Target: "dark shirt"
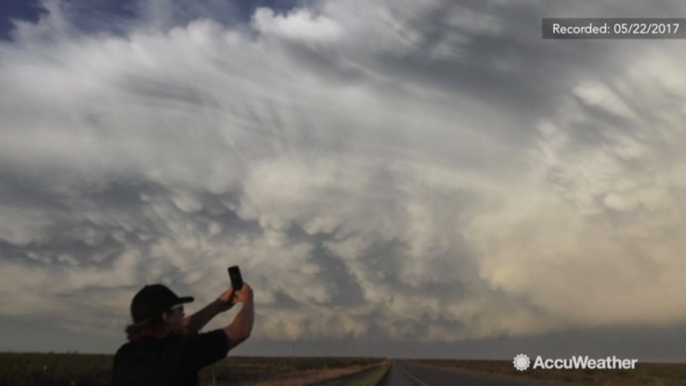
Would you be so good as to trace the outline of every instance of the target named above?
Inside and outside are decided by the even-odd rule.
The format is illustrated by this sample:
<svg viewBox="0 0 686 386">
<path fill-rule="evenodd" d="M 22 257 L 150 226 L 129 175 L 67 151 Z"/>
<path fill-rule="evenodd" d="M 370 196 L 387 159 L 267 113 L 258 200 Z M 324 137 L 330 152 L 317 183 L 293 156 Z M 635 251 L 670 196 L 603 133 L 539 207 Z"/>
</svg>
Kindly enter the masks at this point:
<svg viewBox="0 0 686 386">
<path fill-rule="evenodd" d="M 153 386 L 157 385 L 174 386 L 194 386 L 198 384 L 198 371 L 207 366 L 225 357 L 229 350 L 229 342 L 223 330 L 217 330 L 207 333 L 171 336 L 160 338 L 145 339 L 124 344 L 117 352 L 114 359 L 113 380 L 113 386 Z"/>
</svg>

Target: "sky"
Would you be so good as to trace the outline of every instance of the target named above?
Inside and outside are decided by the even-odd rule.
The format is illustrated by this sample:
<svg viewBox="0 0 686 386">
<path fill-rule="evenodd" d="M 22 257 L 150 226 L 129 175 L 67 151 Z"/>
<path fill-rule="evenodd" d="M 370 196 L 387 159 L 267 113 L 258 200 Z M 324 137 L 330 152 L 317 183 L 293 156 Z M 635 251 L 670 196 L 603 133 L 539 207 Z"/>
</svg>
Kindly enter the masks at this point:
<svg viewBox="0 0 686 386">
<path fill-rule="evenodd" d="M 234 352 L 238 355 L 322 355 L 419 357 L 510 358 L 521 352 L 531 355 L 615 355 L 645 360 L 686 361 L 686 260 L 679 251 L 686 250 L 686 74 L 684 40 L 542 40 L 542 17 L 678 17 L 686 14 L 682 1 L 386 1 L 336 0 L 278 1 L 82 0 L 8 1 L 0 4 L 0 347 L 0 351 L 113 352 L 124 342 L 131 298 L 144 284 L 163 283 L 180 295 L 196 296 L 186 313 L 197 311 L 228 287 L 227 266 L 238 265 L 255 292 L 256 324 L 251 338 Z M 215 317 L 208 330 L 229 324 L 237 310 Z"/>
</svg>

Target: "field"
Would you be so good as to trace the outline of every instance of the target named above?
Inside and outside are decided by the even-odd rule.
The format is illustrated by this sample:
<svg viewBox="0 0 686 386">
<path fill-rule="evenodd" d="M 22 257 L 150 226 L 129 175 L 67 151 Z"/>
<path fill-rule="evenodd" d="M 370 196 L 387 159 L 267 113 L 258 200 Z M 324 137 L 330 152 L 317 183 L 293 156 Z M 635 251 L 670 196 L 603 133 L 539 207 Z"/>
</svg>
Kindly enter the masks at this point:
<svg viewBox="0 0 686 386">
<path fill-rule="evenodd" d="M 408 360 L 408 362 L 418 364 L 495 374 L 508 377 L 523 379 L 532 379 L 556 382 L 562 385 L 625 386 L 686 386 L 686 363 L 645 363 L 637 362 L 635 370 L 529 370 L 522 372 L 515 370 L 511 360 L 500 361 L 488 360 Z"/>
<path fill-rule="evenodd" d="M 200 385 L 207 386 L 235 385 L 274 386 L 318 385 L 323 386 L 374 386 L 384 374 L 389 365 L 388 361 L 377 358 L 281 358 L 249 357 L 229 357 L 205 369 L 200 374 Z M 112 355 L 60 354 L 34 354 L 0 353 L 0 386 L 106 386 L 111 382 Z"/>
<path fill-rule="evenodd" d="M 376 358 L 268 358 L 246 357 L 233 357 L 217 363 L 203 371 L 200 376 L 202 385 L 221 385 L 225 384 L 238 385 L 273 386 L 320 385 L 375 385 L 377 381 L 364 383 L 363 381 L 367 379 L 373 380 L 372 375 L 387 367 L 387 361 Z M 377 382 L 383 375 L 384 371 L 378 377 Z"/>
</svg>

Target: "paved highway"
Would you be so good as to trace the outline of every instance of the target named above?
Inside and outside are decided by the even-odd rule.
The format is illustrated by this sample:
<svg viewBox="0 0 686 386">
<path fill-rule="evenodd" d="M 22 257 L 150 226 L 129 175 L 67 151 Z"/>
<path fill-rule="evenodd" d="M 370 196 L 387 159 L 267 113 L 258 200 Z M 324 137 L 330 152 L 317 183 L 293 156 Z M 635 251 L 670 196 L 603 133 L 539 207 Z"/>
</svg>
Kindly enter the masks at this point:
<svg viewBox="0 0 686 386">
<path fill-rule="evenodd" d="M 393 360 L 390 371 L 381 386 L 523 386 L 536 385 L 540 386 L 549 384 L 533 381 L 516 380 L 488 375 L 456 370 L 438 368 L 411 364 L 398 360 Z"/>
</svg>

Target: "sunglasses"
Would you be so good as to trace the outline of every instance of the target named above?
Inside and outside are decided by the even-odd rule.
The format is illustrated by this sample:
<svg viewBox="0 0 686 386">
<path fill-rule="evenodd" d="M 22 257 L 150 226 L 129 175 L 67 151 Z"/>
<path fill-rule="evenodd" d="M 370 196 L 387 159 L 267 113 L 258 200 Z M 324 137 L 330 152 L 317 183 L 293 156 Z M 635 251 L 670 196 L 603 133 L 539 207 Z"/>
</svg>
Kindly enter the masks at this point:
<svg viewBox="0 0 686 386">
<path fill-rule="evenodd" d="M 181 310 L 179 311 L 184 312 L 184 308 L 182 304 L 178 304 L 169 309 L 171 310 L 169 311 Z"/>
</svg>

